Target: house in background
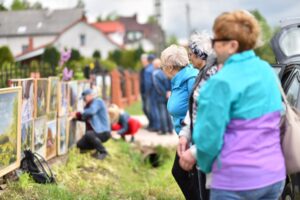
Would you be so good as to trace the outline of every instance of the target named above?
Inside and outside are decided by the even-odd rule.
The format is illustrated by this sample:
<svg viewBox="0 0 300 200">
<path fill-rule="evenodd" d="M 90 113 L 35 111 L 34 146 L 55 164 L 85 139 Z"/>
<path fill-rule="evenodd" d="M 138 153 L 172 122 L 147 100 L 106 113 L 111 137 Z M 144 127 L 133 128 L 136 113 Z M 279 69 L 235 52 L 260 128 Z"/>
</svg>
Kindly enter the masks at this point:
<svg viewBox="0 0 300 200">
<path fill-rule="evenodd" d="M 0 12 L 0 46 L 5 45 L 10 48 L 17 61 L 20 61 L 39 56 L 44 52 L 46 46 L 51 45 L 55 46 L 59 50 L 66 48 L 73 48 L 78 49 L 82 56 L 91 57 L 95 50 L 99 50 L 104 58 L 108 57 L 108 52 L 119 48 L 121 47 L 98 29 L 88 23 L 87 22 L 83 9 L 75 8 L 76 9 L 48 10 L 36 10 L 14 11 L 6 11 Z"/>
<path fill-rule="evenodd" d="M 93 26 L 98 29 L 105 34 L 113 41 L 119 45 L 124 45 L 125 29 L 125 27 L 121 22 L 117 21 L 106 21 L 104 22 L 98 22 L 92 23 Z"/>
</svg>

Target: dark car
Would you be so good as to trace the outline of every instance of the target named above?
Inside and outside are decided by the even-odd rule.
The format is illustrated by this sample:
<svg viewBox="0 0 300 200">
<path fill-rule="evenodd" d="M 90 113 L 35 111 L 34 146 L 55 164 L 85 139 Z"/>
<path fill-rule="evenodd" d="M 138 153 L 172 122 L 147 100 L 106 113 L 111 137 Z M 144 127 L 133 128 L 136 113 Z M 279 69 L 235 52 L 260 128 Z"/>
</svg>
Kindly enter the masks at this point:
<svg viewBox="0 0 300 200">
<path fill-rule="evenodd" d="M 277 64 L 272 65 L 277 72 L 280 78 L 282 86 L 287 96 L 288 101 L 295 107 L 300 110 L 300 17 L 295 19 L 291 19 L 281 22 L 281 27 L 280 31 L 275 34 L 271 41 L 271 45 L 276 58 Z M 287 177 L 285 188 L 281 198 L 287 200 L 295 198 L 296 193 L 299 193 L 300 179 L 300 173 L 298 173 Z M 300 151 L 299 154 L 300 157 Z"/>
</svg>

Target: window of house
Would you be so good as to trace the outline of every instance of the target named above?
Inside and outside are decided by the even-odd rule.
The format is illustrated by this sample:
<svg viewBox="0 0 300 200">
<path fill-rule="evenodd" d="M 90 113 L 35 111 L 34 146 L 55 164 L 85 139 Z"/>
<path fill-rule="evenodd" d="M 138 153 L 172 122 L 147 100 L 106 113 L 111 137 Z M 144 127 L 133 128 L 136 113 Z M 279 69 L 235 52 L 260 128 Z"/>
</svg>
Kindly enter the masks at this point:
<svg viewBox="0 0 300 200">
<path fill-rule="evenodd" d="M 300 84 L 298 78 L 298 74 L 296 74 L 293 78 L 293 79 L 287 92 L 287 99 L 290 103 L 292 105 L 296 107 L 298 103 L 299 90 Z M 298 106 L 300 106 L 299 104 Z"/>
<path fill-rule="evenodd" d="M 85 34 L 81 34 L 80 37 L 80 46 L 85 46 L 86 42 L 86 38 Z"/>
<path fill-rule="evenodd" d="M 24 52 L 28 50 L 29 46 L 27 45 L 22 45 L 22 52 Z"/>
</svg>

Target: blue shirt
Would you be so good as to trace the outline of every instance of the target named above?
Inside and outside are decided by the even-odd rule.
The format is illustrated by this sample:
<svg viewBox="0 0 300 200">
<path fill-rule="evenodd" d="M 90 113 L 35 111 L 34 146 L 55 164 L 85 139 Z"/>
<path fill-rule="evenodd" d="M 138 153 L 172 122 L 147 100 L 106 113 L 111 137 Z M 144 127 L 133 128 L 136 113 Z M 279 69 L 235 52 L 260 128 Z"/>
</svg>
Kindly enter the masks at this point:
<svg viewBox="0 0 300 200">
<path fill-rule="evenodd" d="M 150 96 L 152 92 L 153 86 L 152 74 L 154 70 L 154 68 L 153 64 L 149 64 L 146 68 L 144 72 L 144 91 L 146 96 Z"/>
<path fill-rule="evenodd" d="M 98 99 L 94 99 L 90 105 L 84 109 L 83 113 L 81 114 L 82 118 L 82 120 L 88 120 L 88 121 L 92 127 L 95 132 L 98 133 L 110 132 L 111 131 L 109 119 L 107 109 L 105 104 L 102 99 L 96 98 Z"/>
<path fill-rule="evenodd" d="M 161 69 L 155 69 L 153 72 L 153 82 L 155 94 L 157 102 L 164 103 L 168 102 L 167 101 L 167 97 L 166 96 L 167 92 L 171 90 L 171 83 L 169 79 L 166 76 Z"/>
<path fill-rule="evenodd" d="M 175 130 L 177 134 L 180 132 L 182 126 L 182 122 L 186 115 L 188 109 L 189 99 L 190 96 L 192 92 L 194 83 L 199 71 L 191 66 L 190 64 L 179 71 L 171 80 L 171 95 L 168 101 L 168 103 L 167 107 L 169 112 L 172 117 Z"/>
</svg>

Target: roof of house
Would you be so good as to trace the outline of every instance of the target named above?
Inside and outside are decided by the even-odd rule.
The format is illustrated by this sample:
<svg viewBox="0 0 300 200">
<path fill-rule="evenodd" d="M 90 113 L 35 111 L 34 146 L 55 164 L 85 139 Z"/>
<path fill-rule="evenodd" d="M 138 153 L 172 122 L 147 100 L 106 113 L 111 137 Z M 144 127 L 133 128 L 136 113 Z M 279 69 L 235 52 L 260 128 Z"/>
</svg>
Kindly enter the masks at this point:
<svg viewBox="0 0 300 200">
<path fill-rule="evenodd" d="M 84 10 L 79 8 L 75 8 L 71 9 L 49 10 L 48 9 L 38 10 L 11 11 L 0 11 L 0 37 L 6 36 L 31 35 L 55 35 L 63 31 L 67 27 L 78 21 L 85 19 Z"/>
<path fill-rule="evenodd" d="M 105 22 L 98 22 L 92 23 L 92 25 L 103 32 L 103 33 L 107 34 L 117 32 L 125 32 L 125 28 L 123 24 L 121 22 L 115 21 L 107 21 Z"/>
</svg>

